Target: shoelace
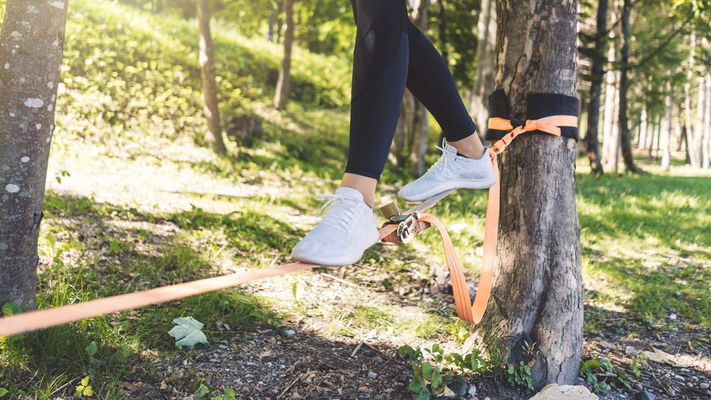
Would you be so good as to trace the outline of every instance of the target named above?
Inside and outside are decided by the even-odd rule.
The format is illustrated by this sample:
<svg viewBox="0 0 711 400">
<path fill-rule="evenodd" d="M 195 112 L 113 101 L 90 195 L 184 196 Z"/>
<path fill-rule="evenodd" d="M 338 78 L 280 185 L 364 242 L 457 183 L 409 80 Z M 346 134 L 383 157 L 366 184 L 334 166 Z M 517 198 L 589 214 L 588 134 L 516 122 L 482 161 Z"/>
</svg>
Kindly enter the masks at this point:
<svg viewBox="0 0 711 400">
<path fill-rule="evenodd" d="M 446 139 L 442 139 L 442 146 L 436 146 L 442 153 L 440 159 L 431 166 L 428 172 L 438 172 L 447 170 L 447 169 L 454 158 L 450 153 L 446 151 Z"/>
<path fill-rule="evenodd" d="M 341 204 L 341 208 L 345 210 L 345 213 L 329 213 L 327 212 L 323 219 L 318 224 L 330 225 L 346 232 L 349 230 L 355 217 L 355 207 L 349 207 L 344 203 L 352 199 L 336 194 L 327 193 L 318 195 L 315 197 L 319 200 L 329 199 L 320 207 L 317 215 L 321 215 L 324 210 L 330 206 L 337 207 Z M 336 215 L 345 216 L 345 218 L 339 217 Z"/>
</svg>

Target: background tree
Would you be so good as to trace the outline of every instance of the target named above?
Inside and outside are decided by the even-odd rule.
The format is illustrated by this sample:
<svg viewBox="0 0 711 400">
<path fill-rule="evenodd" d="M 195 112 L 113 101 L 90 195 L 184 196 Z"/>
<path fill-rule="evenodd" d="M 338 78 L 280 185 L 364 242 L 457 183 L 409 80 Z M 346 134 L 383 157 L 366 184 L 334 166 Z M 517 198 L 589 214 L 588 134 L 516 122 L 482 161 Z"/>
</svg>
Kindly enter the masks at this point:
<svg viewBox="0 0 711 400">
<path fill-rule="evenodd" d="M 572 139 L 536 134 L 525 134 L 518 138 L 501 156 L 501 214 L 497 252 L 498 256 L 491 301 L 476 333 L 490 349 L 502 349 L 508 363 L 525 362 L 531 366 L 535 387 L 551 382 L 570 384 L 576 380 L 581 355 L 583 307 L 578 220 L 575 201 L 575 172 L 576 142 Z M 576 96 L 576 55 L 577 1 L 563 2 L 548 0 L 532 3 L 526 0 L 502 1 L 497 2 L 497 72 L 496 87 L 505 90 L 510 106 L 509 112 L 512 120 L 523 121 L 526 116 L 526 97 L 531 93 L 555 93 L 570 96 Z"/>
<path fill-rule="evenodd" d="M 472 90 L 471 111 L 476 123 L 480 128 L 480 132 L 485 132 L 488 115 L 487 99 L 489 94 L 493 91 L 494 83 L 496 47 L 496 4 L 495 0 L 481 0 L 481 10 L 478 15 L 477 32 L 476 72 Z"/>
<path fill-rule="evenodd" d="M 427 109 L 406 89 L 403 98 L 401 112 L 396 129 L 389 159 L 391 164 L 395 170 L 401 169 L 407 169 L 420 176 L 424 171 L 425 166 L 424 158 L 428 145 L 428 138 L 429 130 Z M 427 31 L 429 14 L 428 10 L 431 0 L 416 0 L 413 4 L 413 8 L 410 15 L 413 24 L 423 31 Z"/>
<path fill-rule="evenodd" d="M 293 15 L 294 7 L 294 0 L 284 0 L 285 31 L 283 45 L 283 57 L 276 88 L 274 103 L 275 107 L 281 110 L 285 109 L 288 100 L 291 83 L 291 56 L 294 39 L 294 19 Z"/>
<path fill-rule="evenodd" d="M 43 201 L 48 158 L 52 133 L 54 129 L 54 110 L 63 51 L 67 9 L 67 1 L 59 0 L 49 2 L 41 0 L 8 0 L 0 36 L 0 59 L 4 65 L 0 69 L 0 165 L 0 304 L 14 300 L 25 310 L 35 308 L 37 248 L 39 229 L 43 214 Z"/>
<path fill-rule="evenodd" d="M 604 69 L 606 58 L 607 21 L 608 11 L 608 0 L 598 0 L 596 16 L 596 31 L 592 38 L 593 43 L 593 47 L 587 51 L 587 55 L 591 58 L 590 86 L 588 100 L 586 132 L 584 142 L 592 173 L 597 174 L 602 174 L 603 170 L 600 155 L 598 133 L 599 131 L 601 95 L 604 76 Z M 583 47 L 583 51 L 588 50 Z"/>
<path fill-rule="evenodd" d="M 208 0 L 197 0 L 197 13 L 198 17 L 200 34 L 199 43 L 199 61 L 201 69 L 202 84 L 203 90 L 204 112 L 207 122 L 208 129 L 205 135 L 205 138 L 217 153 L 223 154 L 227 152 L 222 135 L 222 127 L 219 109 L 218 90 L 217 91 L 215 72 L 215 52 L 210 27 L 210 8 Z"/>
</svg>

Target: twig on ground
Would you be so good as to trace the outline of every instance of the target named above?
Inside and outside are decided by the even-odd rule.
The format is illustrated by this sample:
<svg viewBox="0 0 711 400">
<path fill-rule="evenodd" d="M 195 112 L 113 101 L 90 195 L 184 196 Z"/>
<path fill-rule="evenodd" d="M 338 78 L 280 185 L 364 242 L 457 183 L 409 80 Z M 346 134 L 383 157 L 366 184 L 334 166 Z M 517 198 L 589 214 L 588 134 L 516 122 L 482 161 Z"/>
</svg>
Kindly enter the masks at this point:
<svg viewBox="0 0 711 400">
<path fill-rule="evenodd" d="M 299 374 L 295 379 L 290 382 L 287 386 L 277 397 L 277 398 L 281 398 L 301 377 L 301 374 Z"/>
<path fill-rule="evenodd" d="M 352 359 L 361 347 L 363 344 L 363 342 L 360 342 L 353 351 L 350 356 Z"/>
<path fill-rule="evenodd" d="M 328 277 L 334 280 L 347 285 L 354 287 L 360 288 L 360 286 L 354 283 L 341 278 L 335 276 L 328 273 L 322 272 L 321 275 Z"/>
</svg>

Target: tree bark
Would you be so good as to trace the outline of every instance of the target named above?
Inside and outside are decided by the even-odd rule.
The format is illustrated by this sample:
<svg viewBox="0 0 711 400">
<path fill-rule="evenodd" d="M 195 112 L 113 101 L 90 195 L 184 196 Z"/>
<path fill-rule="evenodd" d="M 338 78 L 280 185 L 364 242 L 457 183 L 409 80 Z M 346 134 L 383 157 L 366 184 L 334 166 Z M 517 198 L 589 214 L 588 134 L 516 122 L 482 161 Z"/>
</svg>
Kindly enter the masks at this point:
<svg viewBox="0 0 711 400">
<path fill-rule="evenodd" d="M 669 94 L 665 98 L 666 122 L 665 126 L 662 130 L 659 140 L 659 147 L 661 150 L 661 167 L 666 170 L 670 169 L 671 161 L 671 139 L 673 128 L 673 103 L 672 90 L 670 85 L 667 85 Z"/>
<path fill-rule="evenodd" d="M 702 116 L 699 121 L 702 131 L 702 159 L 701 164 L 702 168 L 707 169 L 711 166 L 711 74 L 707 74 L 702 80 L 702 83 L 699 90 L 704 92 L 703 98 L 704 99 L 700 107 Z M 701 43 L 705 45 L 705 37 Z"/>
<path fill-rule="evenodd" d="M 627 172 L 638 173 L 643 172 L 635 164 L 632 152 L 632 144 L 631 133 L 628 121 L 628 93 L 629 83 L 628 79 L 629 65 L 629 49 L 630 27 L 631 0 L 624 0 L 623 5 L 621 21 L 622 33 L 621 61 L 622 67 L 620 73 L 619 104 L 619 126 L 620 144 L 621 152 Z"/>
<path fill-rule="evenodd" d="M 197 11 L 200 35 L 199 42 L 199 63 L 201 67 L 201 72 L 204 104 L 203 109 L 207 122 L 208 129 L 205 135 L 205 139 L 213 148 L 218 154 L 225 154 L 227 151 L 223 140 L 216 81 L 214 44 L 212 39 L 210 27 L 210 12 L 208 0 L 197 0 Z"/>
<path fill-rule="evenodd" d="M 11 300 L 17 302 L 23 310 L 34 309 L 36 302 L 36 267 L 38 262 L 37 245 L 42 212 L 48 158 L 51 139 L 54 128 L 54 110 L 63 52 L 67 7 L 67 2 L 63 0 L 48 1 L 40 0 L 8 0 L 0 38 L 0 136 L 0 305 Z"/>
<path fill-rule="evenodd" d="M 618 101 L 619 99 L 616 79 L 619 73 L 618 71 L 607 71 L 605 79 L 605 97 L 604 112 L 602 161 L 604 168 L 609 171 L 617 171 L 616 153 L 619 146 L 618 125 Z M 608 50 L 608 62 L 611 63 L 615 61 L 615 49 L 613 45 Z"/>
<path fill-rule="evenodd" d="M 592 173 L 598 175 L 604 174 L 600 156 L 598 133 L 599 131 L 600 109 L 600 102 L 602 83 L 604 78 L 605 48 L 607 33 L 608 0 L 599 0 L 598 3 L 596 26 L 597 31 L 596 35 L 591 70 L 591 76 L 590 99 L 588 105 L 588 115 L 587 130 L 585 138 L 585 142 L 586 152 L 589 160 Z"/>
<path fill-rule="evenodd" d="M 649 128 L 648 120 L 647 111 L 646 107 L 643 107 L 640 115 L 639 134 L 637 144 L 637 149 L 640 150 L 644 149 L 647 140 L 648 126 Z"/>
<path fill-rule="evenodd" d="M 284 5 L 285 23 L 286 27 L 284 35 L 283 48 L 283 57 L 276 88 L 274 103 L 275 107 L 280 110 L 284 110 L 287 104 L 291 85 L 291 73 L 290 75 L 292 49 L 294 38 L 294 23 L 293 10 L 294 0 L 284 0 Z"/>
<path fill-rule="evenodd" d="M 525 134 L 516 139 L 500 157 L 501 193 L 501 213 L 496 265 L 491 298 L 485 315 L 474 335 L 489 348 L 502 350 L 508 363 L 526 362 L 531 368 L 534 385 L 539 388 L 546 383 L 572 384 L 576 380 L 581 355 L 583 308 L 578 219 L 575 201 L 575 163 L 577 144 L 574 139 L 538 134 Z M 505 90 L 510 107 L 509 112 L 512 121 L 522 121 L 526 119 L 527 96 L 532 93 L 551 93 L 569 96 L 576 95 L 576 61 L 577 1 L 542 0 L 534 2 L 526 0 L 498 0 L 497 5 L 498 17 L 496 87 Z"/>
<path fill-rule="evenodd" d="M 471 110 L 474 120 L 479 127 L 480 132 L 485 132 L 489 115 L 487 104 L 487 99 L 494 87 L 496 48 L 496 26 L 497 22 L 495 0 L 482 0 L 477 25 L 477 65 L 476 76 L 472 93 Z"/>
<path fill-rule="evenodd" d="M 429 129 L 427 109 L 406 89 L 403 98 L 402 108 L 395 134 L 393 145 L 389 157 L 390 162 L 394 169 L 406 168 L 414 174 L 419 175 L 423 174 L 425 169 L 425 155 L 427 150 Z M 414 25 L 424 32 L 428 30 L 428 10 L 431 0 L 419 0 L 413 6 L 410 17 Z"/>
</svg>

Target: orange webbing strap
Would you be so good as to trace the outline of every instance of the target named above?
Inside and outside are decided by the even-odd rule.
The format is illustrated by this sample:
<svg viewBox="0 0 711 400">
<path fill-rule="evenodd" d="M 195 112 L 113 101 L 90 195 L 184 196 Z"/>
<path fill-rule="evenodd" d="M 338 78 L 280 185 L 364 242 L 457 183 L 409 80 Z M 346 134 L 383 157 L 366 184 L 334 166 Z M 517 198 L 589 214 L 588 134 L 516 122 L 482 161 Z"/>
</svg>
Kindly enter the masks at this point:
<svg viewBox="0 0 711 400">
<path fill-rule="evenodd" d="M 46 328 L 97 316 L 175 300 L 231 287 L 257 280 L 272 277 L 306 269 L 318 267 L 319 265 L 296 262 L 281 265 L 271 268 L 250 271 L 209 278 L 120 295 L 97 299 L 85 302 L 23 313 L 6 317 L 0 319 L 0 336 L 7 336 Z M 387 225 L 379 230 L 381 239 L 394 231 L 398 225 Z"/>
<path fill-rule="evenodd" d="M 509 120 L 501 118 L 489 118 L 489 129 L 504 130 L 510 131 L 504 137 L 492 145 L 489 152 L 497 182 L 489 188 L 487 208 L 485 220 L 485 231 L 483 247 L 483 256 L 478 287 L 474 303 L 470 303 L 468 288 L 460 263 L 449 237 L 442 223 L 432 215 L 424 214 L 419 219 L 436 227 L 442 237 L 446 256 L 452 282 L 455 305 L 459 318 L 465 321 L 473 323 L 479 323 L 484 315 L 491 292 L 496 255 L 500 206 L 500 187 L 497 155 L 503 151 L 513 139 L 523 133 L 538 130 L 556 136 L 561 136 L 560 127 L 577 127 L 577 117 L 566 115 L 557 115 L 534 120 L 527 120 L 525 125 L 514 128 Z"/>
</svg>

